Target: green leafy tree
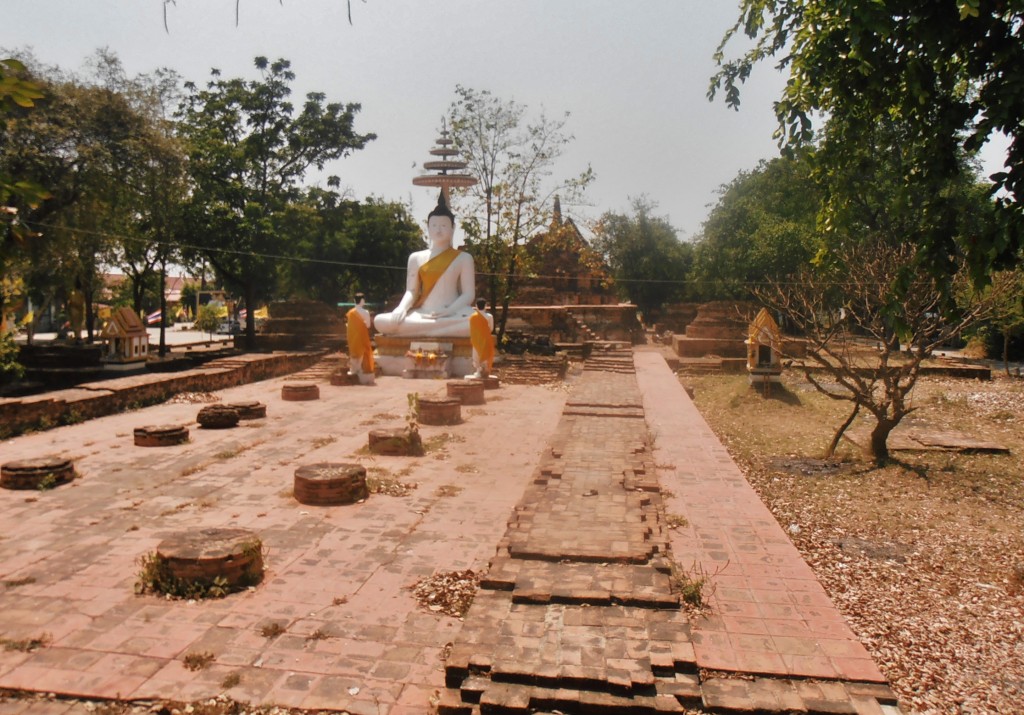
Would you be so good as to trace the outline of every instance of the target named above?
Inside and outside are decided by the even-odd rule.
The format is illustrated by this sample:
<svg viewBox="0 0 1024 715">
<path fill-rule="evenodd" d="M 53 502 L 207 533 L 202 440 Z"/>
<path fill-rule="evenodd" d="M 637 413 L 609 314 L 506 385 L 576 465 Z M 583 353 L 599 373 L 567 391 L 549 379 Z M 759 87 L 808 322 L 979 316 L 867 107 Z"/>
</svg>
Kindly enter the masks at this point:
<svg viewBox="0 0 1024 715">
<path fill-rule="evenodd" d="M 194 325 L 195 329 L 208 333 L 212 336 L 213 332 L 217 329 L 222 319 L 220 315 L 221 309 L 217 306 L 206 304 L 199 307 Z"/>
<path fill-rule="evenodd" d="M 565 132 L 569 114 L 553 119 L 543 114 L 533 119 L 527 119 L 527 107 L 510 100 L 503 100 L 487 92 L 459 86 L 449 112 L 452 139 L 478 183 L 464 194 L 452 196 L 466 236 L 465 243 L 476 262 L 477 276 L 485 276 L 485 295 L 492 306 L 499 306 L 496 318 L 496 332 L 500 343 L 504 336 L 509 304 L 517 289 L 524 271 L 524 261 L 520 251 L 527 238 L 547 226 L 555 195 L 568 205 L 578 203 L 595 176 L 589 167 L 578 175 L 567 179 L 553 179 L 554 165 L 574 138 Z"/>
<path fill-rule="evenodd" d="M 994 295 L 992 315 L 989 322 L 998 332 L 1001 339 L 1001 355 L 1006 375 L 1010 375 L 1009 363 L 1010 355 L 1010 347 L 1013 340 L 1024 333 L 1024 269 L 1019 267 L 1011 271 L 1000 271 L 993 275 L 990 289 Z"/>
<path fill-rule="evenodd" d="M 753 171 L 743 172 L 720 190 L 718 203 L 713 207 L 696 242 L 694 277 L 699 294 L 706 299 L 749 299 L 753 288 L 769 279 L 780 279 L 797 271 L 808 263 L 815 254 L 817 246 L 816 223 L 823 195 L 814 179 L 809 156 L 805 153 L 761 162 Z"/>
<path fill-rule="evenodd" d="M 23 272 L 25 268 L 21 247 L 33 234 L 20 222 L 18 202 L 32 210 L 50 196 L 41 186 L 8 173 L 4 165 L 0 163 L 0 283 L 0 344 L 0 385 L 21 377 L 25 370 L 18 360 L 19 350 L 5 322 L 10 289 L 16 281 L 20 289 L 23 281 L 14 279 L 14 274 Z M 26 67 L 15 58 L 0 59 L 0 126 L 7 126 L 6 117 L 21 114 L 35 107 L 36 102 L 45 97 L 40 85 L 22 78 Z M 7 131 L 0 129 L 0 142 Z"/>
<path fill-rule="evenodd" d="M 355 133 L 353 126 L 359 104 L 326 103 L 323 93 L 309 93 L 299 113 L 289 99 L 294 75 L 287 60 L 270 61 L 259 56 L 254 63 L 260 74 L 259 80 L 222 79 L 216 69 L 205 90 L 187 82 L 187 94 L 180 111 L 180 127 L 187 141 L 190 172 L 194 186 L 186 212 L 188 232 L 217 273 L 244 298 L 247 310 L 246 333 L 251 348 L 255 334 L 255 307 L 274 293 L 282 257 L 293 253 L 284 239 L 288 234 L 287 219 L 292 215 L 291 206 L 302 198 L 302 182 L 309 168 L 323 169 L 326 163 L 362 148 L 376 135 Z"/>
<path fill-rule="evenodd" d="M 50 199 L 22 213 L 26 224 L 45 237 L 24 247 L 31 268 L 25 279 L 31 291 L 43 301 L 59 301 L 72 285 L 80 286 L 86 299 L 86 327 L 90 340 L 94 332 L 92 303 L 102 289 L 101 264 L 112 262 L 114 248 L 121 237 L 132 235 L 135 218 L 140 208 L 136 181 L 146 147 L 148 119 L 130 97 L 109 81 L 120 67 L 115 57 L 101 51 L 94 60 L 94 76 L 84 79 L 32 65 L 33 78 L 43 86 L 48 99 L 36 110 L 5 123 L 0 149 L 0 166 L 39 185 L 49 186 Z"/>
<path fill-rule="evenodd" d="M 1024 182 L 1024 85 L 1018 80 L 1024 61 L 1024 6 L 1019 2 L 986 2 L 968 0 L 741 0 L 739 22 L 727 32 L 716 56 L 720 69 L 711 80 L 709 98 L 722 91 L 729 106 L 739 107 L 741 86 L 756 63 L 777 56 L 779 67 L 789 71 L 789 79 L 775 107 L 779 122 L 778 137 L 783 144 L 796 145 L 813 140 L 812 116 L 827 115 L 845 139 L 828 158 L 836 170 L 858 153 L 858 139 L 882 120 L 898 121 L 906 127 L 902 148 L 906 160 L 897 179 L 925 197 L 920 208 L 930 216 L 930 229 L 915 237 L 922 256 L 918 263 L 938 276 L 946 272 L 958 253 L 964 251 L 974 281 L 983 282 L 991 269 L 1013 264 L 1024 239 L 1024 213 L 1021 202 Z M 956 207 L 941 188 L 962 172 L 961 155 L 975 153 L 989 138 L 1002 132 L 1010 139 L 1005 170 L 990 176 L 990 187 L 996 194 L 997 222 L 962 246 L 955 243 Z M 754 41 L 739 57 L 727 60 L 724 48 L 741 32 Z"/>
<path fill-rule="evenodd" d="M 308 191 L 305 201 L 292 207 L 293 217 L 289 222 L 294 230 L 293 244 L 298 255 L 304 257 L 282 266 L 284 286 L 291 293 L 331 304 L 351 300 L 354 293 L 362 291 L 373 301 L 384 302 L 390 295 L 404 291 L 404 271 L 395 267 L 403 265 L 411 252 L 422 247 L 421 231 L 404 205 L 371 197 L 364 202 L 342 200 L 336 192 L 315 188 Z"/>
<path fill-rule="evenodd" d="M 637 305 L 648 321 L 664 304 L 689 299 L 688 281 L 693 265 L 693 245 L 679 240 L 677 231 L 666 218 L 653 215 L 658 206 L 644 196 L 632 200 L 632 215 L 605 213 L 598 221 L 594 245 L 605 256 L 621 295 Z"/>
</svg>

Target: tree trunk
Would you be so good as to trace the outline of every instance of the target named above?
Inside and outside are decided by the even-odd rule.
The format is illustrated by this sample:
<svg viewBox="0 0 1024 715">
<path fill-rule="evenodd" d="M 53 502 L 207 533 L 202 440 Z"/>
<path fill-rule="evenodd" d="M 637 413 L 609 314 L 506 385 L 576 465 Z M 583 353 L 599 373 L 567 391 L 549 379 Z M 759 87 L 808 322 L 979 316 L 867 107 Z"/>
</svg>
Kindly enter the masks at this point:
<svg viewBox="0 0 1024 715">
<path fill-rule="evenodd" d="M 1003 330 L 1003 352 L 1002 357 L 1003 357 L 1005 373 L 1007 377 L 1011 377 L 1009 367 L 1008 360 L 1010 337 L 1010 330 Z"/>
<path fill-rule="evenodd" d="M 251 283 L 247 283 L 245 287 L 244 294 L 246 313 L 246 327 L 245 332 L 246 338 L 245 342 L 247 351 L 254 351 L 256 347 L 255 334 L 255 288 Z"/>
<path fill-rule="evenodd" d="M 165 328 L 167 320 L 166 311 L 166 260 L 161 262 L 160 283 L 160 288 L 159 292 L 160 298 L 160 312 L 161 318 L 160 322 L 159 343 L 158 355 L 162 359 L 166 354 L 166 347 Z"/>
<path fill-rule="evenodd" d="M 870 435 L 870 441 L 868 450 L 871 457 L 877 466 L 881 466 L 887 463 L 889 459 L 889 453 L 887 443 L 888 436 L 898 423 L 891 420 L 885 419 L 879 419 L 876 424 Z"/>
<path fill-rule="evenodd" d="M 858 415 L 861 405 L 855 401 L 853 410 L 849 416 L 836 431 L 829 445 L 826 450 L 824 458 L 831 459 L 835 456 L 835 452 L 843 435 Z"/>
</svg>

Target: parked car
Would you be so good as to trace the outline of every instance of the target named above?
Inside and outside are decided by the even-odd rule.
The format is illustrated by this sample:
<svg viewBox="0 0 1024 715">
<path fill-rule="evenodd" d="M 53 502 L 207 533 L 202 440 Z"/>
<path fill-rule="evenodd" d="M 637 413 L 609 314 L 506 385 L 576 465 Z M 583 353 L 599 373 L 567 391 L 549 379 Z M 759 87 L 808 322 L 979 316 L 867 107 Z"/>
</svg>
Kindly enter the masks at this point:
<svg viewBox="0 0 1024 715">
<path fill-rule="evenodd" d="M 217 334 L 228 335 L 236 335 L 241 332 L 240 323 L 236 320 L 225 320 L 218 325 Z"/>
</svg>

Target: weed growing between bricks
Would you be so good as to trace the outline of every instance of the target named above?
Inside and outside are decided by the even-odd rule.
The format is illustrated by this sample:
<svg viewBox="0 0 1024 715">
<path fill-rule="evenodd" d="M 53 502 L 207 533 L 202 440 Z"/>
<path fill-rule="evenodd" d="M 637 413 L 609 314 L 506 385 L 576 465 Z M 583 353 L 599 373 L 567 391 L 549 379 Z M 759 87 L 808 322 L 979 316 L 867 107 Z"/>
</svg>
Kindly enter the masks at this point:
<svg viewBox="0 0 1024 715">
<path fill-rule="evenodd" d="M 206 651 L 200 652 L 191 652 L 185 655 L 183 659 L 183 664 L 185 668 L 191 671 L 196 671 L 203 670 L 215 660 L 215 654 Z"/>
<path fill-rule="evenodd" d="M 710 607 L 710 599 L 715 590 L 715 586 L 711 583 L 711 579 L 727 567 L 729 563 L 710 574 L 705 570 L 701 564 L 694 562 L 689 569 L 684 569 L 680 564 L 673 562 L 671 568 L 670 583 L 674 591 L 678 593 L 685 608 L 699 611 Z"/>
<path fill-rule="evenodd" d="M 32 652 L 40 648 L 47 647 L 52 640 L 52 636 L 46 632 L 41 635 L 33 638 L 15 639 L 0 639 L 0 646 L 6 651 L 13 651 L 27 653 Z"/>
</svg>

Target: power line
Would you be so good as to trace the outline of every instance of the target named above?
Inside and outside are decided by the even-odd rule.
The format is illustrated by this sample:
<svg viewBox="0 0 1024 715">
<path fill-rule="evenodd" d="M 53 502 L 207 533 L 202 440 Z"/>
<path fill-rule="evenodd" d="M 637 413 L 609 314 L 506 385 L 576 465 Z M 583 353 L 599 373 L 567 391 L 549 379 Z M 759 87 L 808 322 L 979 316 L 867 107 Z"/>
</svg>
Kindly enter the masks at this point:
<svg viewBox="0 0 1024 715">
<path fill-rule="evenodd" d="M 49 228 L 156 246 L 169 246 L 189 249 L 204 253 L 218 253 L 230 255 L 252 256 L 257 258 L 345 267 L 403 271 L 407 270 L 406 266 L 365 263 L 292 255 L 271 254 L 220 247 L 197 246 L 193 244 L 164 242 L 91 229 L 78 228 L 40 222 L 31 222 L 32 227 Z M 617 284 L 649 284 L 703 287 L 727 283 L 729 287 L 748 288 L 802 285 L 801 281 L 725 281 L 709 279 L 662 279 L 616 278 L 610 276 Z M 476 275 L 484 277 L 517 278 L 521 281 L 550 280 L 565 280 L 571 276 L 559 275 L 494 273 L 477 270 Z M 823 287 L 848 287 L 866 285 L 861 283 L 836 281 L 819 283 Z M 884 287 L 886 283 L 878 282 L 873 285 Z"/>
</svg>

